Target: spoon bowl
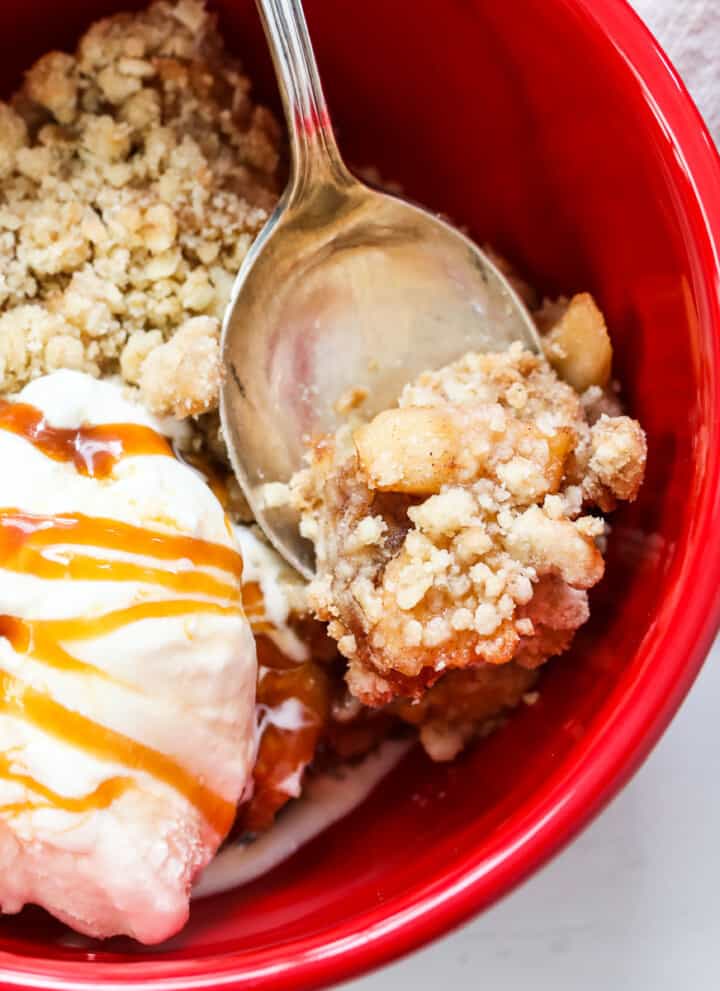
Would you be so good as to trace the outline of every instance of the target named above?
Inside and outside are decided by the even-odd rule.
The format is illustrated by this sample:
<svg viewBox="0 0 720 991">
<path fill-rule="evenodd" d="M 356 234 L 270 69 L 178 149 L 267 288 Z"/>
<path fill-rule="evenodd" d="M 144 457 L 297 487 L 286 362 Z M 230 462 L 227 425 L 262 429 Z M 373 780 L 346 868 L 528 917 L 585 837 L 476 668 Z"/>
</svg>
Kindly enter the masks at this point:
<svg viewBox="0 0 720 991">
<path fill-rule="evenodd" d="M 438 368 L 470 351 L 500 351 L 517 341 L 536 353 L 541 350 L 533 322 L 520 299 L 491 259 L 458 230 L 420 207 L 370 188 L 351 175 L 339 156 L 327 114 L 299 0 L 258 0 L 273 54 L 291 134 L 291 177 L 284 196 L 244 261 L 236 281 L 223 326 L 221 417 L 232 464 L 254 515 L 275 547 L 301 573 L 311 578 L 314 566 L 313 545 L 299 534 L 297 514 L 284 502 L 273 498 L 272 483 L 285 483 L 300 466 L 309 444 L 323 434 L 332 433 L 352 408 L 368 417 L 395 403 L 403 386 L 425 369 Z"/>
</svg>

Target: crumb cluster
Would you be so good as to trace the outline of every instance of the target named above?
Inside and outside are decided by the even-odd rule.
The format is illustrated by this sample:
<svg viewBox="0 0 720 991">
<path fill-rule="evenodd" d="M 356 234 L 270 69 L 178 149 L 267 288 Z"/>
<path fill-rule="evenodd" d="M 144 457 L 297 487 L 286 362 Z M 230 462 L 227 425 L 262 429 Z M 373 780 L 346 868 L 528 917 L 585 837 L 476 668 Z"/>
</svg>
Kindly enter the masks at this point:
<svg viewBox="0 0 720 991">
<path fill-rule="evenodd" d="M 568 647 L 575 630 L 589 617 L 587 591 L 601 579 L 605 565 L 598 545 L 606 526 L 591 507 L 612 508 L 616 499 L 633 499 L 643 477 L 646 441 L 639 425 L 628 417 L 602 415 L 592 424 L 579 394 L 543 360 L 515 345 L 502 354 L 470 354 L 441 370 L 424 373 L 402 392 L 397 407 L 380 413 L 368 424 L 323 440 L 314 447 L 310 467 L 296 476 L 291 489 L 303 516 L 303 531 L 315 544 L 319 570 L 309 592 L 316 614 L 326 621 L 347 660 L 349 689 L 367 705 L 382 705 L 400 697 L 420 697 L 447 671 L 512 662 L 529 670 Z"/>
<path fill-rule="evenodd" d="M 140 13 L 117 15 L 93 24 L 72 54 L 48 52 L 28 72 L 23 86 L 8 104 L 0 103 L 0 392 L 14 392 L 32 378 L 61 367 L 79 369 L 94 375 L 118 374 L 141 390 L 141 398 L 153 411 L 184 416 L 204 412 L 217 406 L 219 324 L 237 268 L 277 198 L 280 130 L 270 111 L 251 102 L 249 81 L 238 63 L 225 52 L 215 21 L 199 0 L 159 1 Z"/>
</svg>

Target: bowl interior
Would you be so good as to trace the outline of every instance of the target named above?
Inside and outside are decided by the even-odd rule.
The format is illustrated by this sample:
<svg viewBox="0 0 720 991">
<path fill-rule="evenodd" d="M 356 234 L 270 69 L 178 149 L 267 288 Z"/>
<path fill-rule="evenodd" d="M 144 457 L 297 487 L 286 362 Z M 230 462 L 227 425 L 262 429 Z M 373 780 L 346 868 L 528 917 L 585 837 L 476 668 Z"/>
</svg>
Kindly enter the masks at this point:
<svg viewBox="0 0 720 991">
<path fill-rule="evenodd" d="M 717 404 L 708 283 L 696 241 L 697 217 L 690 186 L 637 75 L 603 34 L 584 3 L 567 0 L 522 0 L 521 8 L 491 0 L 414 0 L 368 0 L 345 4 L 307 0 L 306 8 L 341 146 L 351 164 L 376 166 L 384 178 L 399 181 L 409 195 L 466 226 L 474 238 L 494 244 L 545 294 L 591 289 L 606 312 L 615 348 L 615 369 L 630 411 L 640 419 L 649 435 L 649 471 L 639 502 L 615 515 L 606 579 L 593 596 L 593 616 L 571 653 L 544 672 L 540 702 L 517 713 L 507 726 L 451 766 L 435 766 L 413 753 L 359 810 L 264 879 L 238 892 L 196 903 L 188 929 L 167 945 L 145 950 L 120 939 L 92 946 L 33 909 L 0 922 L 0 950 L 23 957 L 62 959 L 84 965 L 75 975 L 92 981 L 98 963 L 126 961 L 146 974 L 180 974 L 180 960 L 192 959 L 199 975 L 207 959 L 237 953 L 236 966 L 265 952 L 283 960 L 299 942 L 348 935 L 381 918 L 411 919 L 413 903 L 473 877 L 488 879 L 483 901 L 507 886 L 529 864 L 508 869 L 509 849 L 525 829 L 533 830 L 583 759 L 596 774 L 598 748 L 611 747 L 621 708 L 651 689 L 661 655 L 674 669 L 663 668 L 668 706 L 687 685 L 691 661 L 675 657 L 669 631 L 678 614 L 680 589 L 686 588 L 699 508 L 705 504 Z M 92 19 L 117 7 L 102 0 L 28 0 L 0 5 L 0 32 L 6 41 L 0 79 L 5 94 L 18 82 L 23 67 L 48 48 L 67 46 Z M 270 103 L 277 96 L 252 0 L 223 0 L 218 7 L 231 44 L 257 76 L 257 91 Z"/>
</svg>

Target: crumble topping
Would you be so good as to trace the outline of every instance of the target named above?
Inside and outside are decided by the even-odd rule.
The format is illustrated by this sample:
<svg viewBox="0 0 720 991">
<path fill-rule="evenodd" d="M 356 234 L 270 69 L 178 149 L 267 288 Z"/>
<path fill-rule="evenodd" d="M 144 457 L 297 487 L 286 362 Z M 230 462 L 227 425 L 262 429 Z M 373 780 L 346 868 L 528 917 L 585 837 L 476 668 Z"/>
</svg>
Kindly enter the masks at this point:
<svg viewBox="0 0 720 991">
<path fill-rule="evenodd" d="M 15 392 L 32 378 L 63 366 L 96 375 L 120 374 L 126 382 L 139 387 L 142 401 L 155 413 L 184 416 L 214 409 L 218 401 L 218 328 L 239 264 L 274 205 L 278 191 L 279 129 L 270 112 L 250 100 L 250 84 L 239 63 L 225 52 L 213 17 L 198 0 L 159 1 L 139 13 L 117 15 L 94 23 L 73 53 L 48 52 L 28 72 L 23 86 L 9 104 L 0 103 L 0 392 Z"/>
<path fill-rule="evenodd" d="M 347 658 L 349 689 L 367 705 L 383 705 L 399 697 L 419 698 L 448 671 L 509 664 L 530 670 L 568 647 L 575 629 L 588 618 L 587 591 L 603 576 L 604 562 L 598 545 L 605 533 L 604 521 L 591 513 L 594 506 L 611 509 L 617 499 L 634 499 L 643 477 L 646 441 L 639 425 L 627 417 L 602 415 L 591 424 L 577 391 L 559 378 L 552 367 L 517 344 L 501 354 L 470 354 L 438 371 L 426 372 L 403 390 L 396 406 L 353 430 L 347 426 L 313 446 L 309 468 L 297 474 L 291 484 L 293 500 L 302 513 L 302 531 L 316 543 L 317 576 L 310 588 L 310 602 Z M 599 349 L 594 373 L 583 344 L 583 389 L 604 386 L 609 369 Z M 574 367 L 578 317 L 563 368 Z M 593 307 L 582 303 L 584 318 L 595 321 Z"/>
</svg>

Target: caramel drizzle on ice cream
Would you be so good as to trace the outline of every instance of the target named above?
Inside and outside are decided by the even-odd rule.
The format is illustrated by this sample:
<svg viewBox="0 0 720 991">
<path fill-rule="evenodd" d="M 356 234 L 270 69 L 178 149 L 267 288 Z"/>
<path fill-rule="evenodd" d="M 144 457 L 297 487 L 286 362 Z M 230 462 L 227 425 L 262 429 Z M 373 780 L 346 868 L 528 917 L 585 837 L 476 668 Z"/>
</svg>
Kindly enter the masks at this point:
<svg viewBox="0 0 720 991">
<path fill-rule="evenodd" d="M 8 640 L 16 652 L 66 672 L 105 677 L 105 671 L 75 657 L 64 644 L 101 637 L 129 624 L 147 619 L 200 614 L 238 615 L 239 609 L 239 581 L 242 571 L 242 556 L 230 549 L 201 540 L 157 533 L 113 521 L 66 515 L 62 517 L 41 517 L 0 509 L 0 566 L 43 577 L 78 578 L 83 574 L 83 559 L 69 552 L 66 565 L 59 556 L 44 558 L 41 549 L 54 550 L 53 537 L 61 547 L 75 542 L 91 544 L 101 535 L 108 537 L 108 543 L 130 551 L 140 552 L 128 538 L 142 539 L 142 554 L 170 561 L 185 557 L 197 566 L 225 566 L 235 580 L 235 585 L 194 573 L 197 580 L 215 581 L 227 602 L 185 598 L 144 601 L 97 616 L 62 619 L 28 619 L 0 614 L 0 636 Z M 176 789 L 193 803 L 218 832 L 225 832 L 232 822 L 235 807 L 203 785 L 188 771 L 167 756 L 64 707 L 13 676 L 0 671 L 0 710 L 27 720 L 69 744 L 94 755 L 149 774 Z M 174 572 L 138 565 L 147 580 L 173 590 L 177 589 Z M 106 565 L 106 580 L 130 580 L 126 561 L 89 559 Z M 87 809 L 102 808 L 122 792 L 109 787 L 87 796 Z M 68 798 L 54 803 L 51 793 L 33 780 L 27 784 L 33 790 L 42 792 L 46 804 L 72 811 L 74 807 Z M 20 807 L 5 807 L 5 813 L 21 811 Z M 206 585 L 201 590 L 208 593 L 212 586 Z"/>
<path fill-rule="evenodd" d="M 24 653 L 45 664 L 63 670 L 106 677 L 104 670 L 76 658 L 62 644 L 100 637 L 131 623 L 143 620 L 198 613 L 237 615 L 240 600 L 241 556 L 235 550 L 204 540 L 159 532 L 112 520 L 76 514 L 53 516 L 22 513 L 16 509 L 0 509 L 0 568 L 49 580 L 132 581 L 187 595 L 203 595 L 219 601 L 191 598 L 150 600 L 94 617 L 74 617 L 67 619 L 27 619 L 0 613 L 0 636 L 5 637 L 18 653 Z M 101 555 L 107 550 L 142 556 L 147 559 L 167 562 L 173 570 Z M 228 572 L 231 580 L 227 581 L 199 569 L 206 567 Z M 101 553 L 97 556 L 76 553 L 72 545 L 92 547 Z M 182 570 L 177 570 L 179 562 L 186 562 Z"/>
<path fill-rule="evenodd" d="M 61 544 L 72 544 L 141 554 L 162 560 L 176 561 L 186 559 L 199 566 L 224 569 L 238 578 L 242 575 L 242 557 L 237 551 L 214 542 L 151 530 L 112 519 L 86 516 L 82 514 L 61 514 L 49 516 L 19 512 L 13 509 L 0 509 L 1 523 L 6 532 L 0 539 L 15 549 L 27 542 L 27 536 L 31 534 L 33 546 L 47 546 Z M 12 536 L 6 533 L 9 528 L 16 531 Z"/>
<path fill-rule="evenodd" d="M 245 613 L 255 635 L 272 631 L 276 627 L 267 617 L 265 601 L 261 586 L 257 581 L 246 582 L 242 587 L 242 600 Z"/>
<path fill-rule="evenodd" d="M 89 793 L 78 796 L 63 795 L 51 789 L 28 774 L 16 769 L 8 754 L 0 756 L 0 779 L 19 786 L 35 794 L 38 799 L 6 803 L 0 806 L 0 812 L 7 814 L 15 814 L 42 809 L 58 809 L 75 814 L 105 809 L 133 786 L 133 779 L 129 777 L 116 776 L 103 781 Z"/>
<path fill-rule="evenodd" d="M 161 587 L 167 591 L 208 598 L 185 597 L 147 600 L 96 616 L 61 619 L 30 619 L 0 614 L 0 637 L 4 637 L 18 653 L 65 672 L 107 678 L 105 671 L 74 656 L 67 644 L 102 637 L 127 625 L 147 619 L 197 614 L 238 615 L 240 608 L 241 555 L 229 548 L 204 540 L 154 531 L 113 520 L 74 514 L 51 516 L 23 513 L 15 509 L 0 509 L 0 568 L 52 580 L 135 581 Z M 164 755 L 67 709 L 6 673 L 0 676 L 0 708 L 34 722 L 42 729 L 79 748 L 149 774 L 174 787 L 195 804 L 212 826 L 221 831 L 229 827 L 235 808 L 197 781 L 190 773 Z M 88 808 L 100 808 L 116 792 L 106 789 L 88 795 Z M 152 563 L 137 563 L 109 556 L 106 551 L 137 555 Z M 69 809 L 66 798 L 55 803 L 47 789 L 42 792 L 44 804 Z M 78 553 L 76 547 L 92 548 L 97 555 Z M 224 579 L 202 570 L 208 568 L 225 575 Z M 155 566 L 164 562 L 169 568 Z M 5 812 L 19 811 L 6 807 Z"/>
<path fill-rule="evenodd" d="M 133 582 L 158 588 L 179 597 L 139 602 L 98 616 L 48 620 L 0 615 L 0 635 L 20 654 L 65 672 L 109 679 L 107 672 L 74 656 L 67 644 L 100 637 L 140 620 L 197 614 L 238 615 L 241 611 L 242 556 L 234 550 L 209 541 L 147 529 L 111 519 L 90 517 L 82 514 L 36 515 L 9 508 L 0 510 L 0 568 L 49 580 Z M 185 796 L 220 834 L 228 831 L 236 808 L 203 784 L 196 776 L 168 756 L 65 707 L 12 674 L 0 671 L 0 710 L 23 719 L 79 750 L 153 776 Z M 51 459 L 72 464 L 80 474 L 97 478 L 107 477 L 123 457 L 144 455 L 173 456 L 168 440 L 150 427 L 131 423 L 63 428 L 49 426 L 41 410 L 27 404 L 0 400 L 0 428 L 23 438 Z M 106 808 L 132 784 L 132 778 L 110 778 L 85 797 L 61 796 L 9 764 L 7 756 L 0 755 L 0 778 L 20 784 L 39 799 L 4 806 L 0 811 L 9 814 L 41 807 L 78 811 Z"/>
<path fill-rule="evenodd" d="M 129 581 L 159 585 L 168 590 L 189 595 L 196 594 L 236 601 L 240 598 L 239 583 L 242 573 L 242 558 L 235 550 L 208 541 L 150 530 L 110 519 L 88 517 L 82 514 L 68 514 L 49 516 L 24 513 L 14 509 L 0 509 L 0 568 L 46 579 L 108 581 Z M 98 555 L 97 550 L 119 552 L 169 562 L 174 570 Z M 233 581 L 223 581 L 196 568 L 214 568 L 229 573 Z M 77 554 L 70 545 L 93 548 L 97 553 L 91 555 Z"/>
<path fill-rule="evenodd" d="M 229 829 L 235 814 L 235 806 L 208 788 L 192 773 L 168 756 L 123 734 L 113 730 L 59 704 L 47 694 L 35 689 L 22 680 L 0 670 L 0 711 L 34 724 L 42 731 L 99 759 L 117 763 L 131 770 L 140 770 L 163 782 L 181 794 L 201 812 L 209 824 L 219 833 L 224 834 Z"/>
<path fill-rule="evenodd" d="M 76 618 L 57 620 L 29 620 L 7 615 L 0 615 L 0 635 L 10 642 L 17 653 L 25 654 L 49 666 L 69 672 L 106 677 L 105 672 L 100 668 L 76 658 L 61 645 L 61 641 L 79 641 L 101 637 L 131 623 L 151 618 L 155 619 L 201 613 L 210 613 L 224 615 L 238 615 L 238 607 L 199 600 L 178 599 L 149 601 L 99 615 L 90 619 Z"/>
<path fill-rule="evenodd" d="M 29 404 L 0 400 L 0 429 L 21 436 L 48 457 L 56 461 L 72 463 L 79 473 L 92 477 L 100 478 L 108 476 L 119 460 L 126 456 L 155 455 L 172 456 L 172 450 L 166 438 L 151 428 L 140 424 L 130 423 L 83 426 L 76 428 L 59 428 L 48 424 L 41 410 Z"/>
</svg>

